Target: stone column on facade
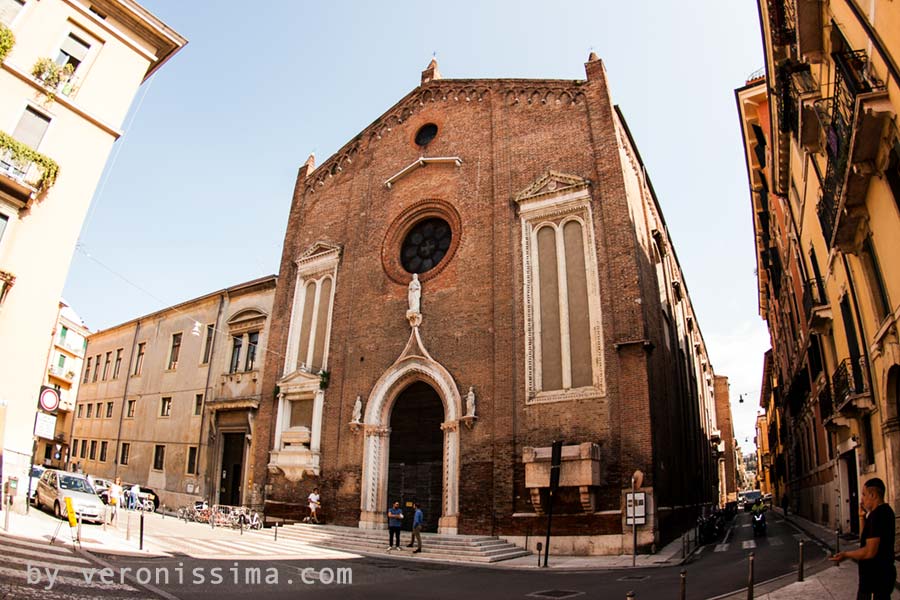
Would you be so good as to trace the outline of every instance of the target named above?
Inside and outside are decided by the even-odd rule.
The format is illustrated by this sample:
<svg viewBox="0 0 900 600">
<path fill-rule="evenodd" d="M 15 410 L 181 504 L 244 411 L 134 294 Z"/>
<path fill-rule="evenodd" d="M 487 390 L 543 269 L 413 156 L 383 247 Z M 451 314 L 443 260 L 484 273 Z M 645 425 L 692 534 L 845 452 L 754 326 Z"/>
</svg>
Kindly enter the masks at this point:
<svg viewBox="0 0 900 600">
<path fill-rule="evenodd" d="M 377 425 L 365 425 L 365 431 L 361 511 L 359 525 L 360 529 L 383 529 L 387 527 L 385 521 L 387 486 L 387 476 L 390 428 Z"/>
<path fill-rule="evenodd" d="M 284 422 L 284 413 L 285 397 L 284 393 L 278 393 L 278 404 L 276 410 L 275 432 L 274 443 L 274 448 L 271 449 L 277 452 L 277 451 L 281 450 L 282 444 L 282 433 Z"/>
<path fill-rule="evenodd" d="M 459 424 L 457 420 L 443 422 L 440 427 L 444 434 L 443 471 L 443 513 L 439 521 L 438 533 L 453 534 L 458 533 L 458 477 L 453 475 L 458 474 L 459 464 Z"/>
<path fill-rule="evenodd" d="M 311 434 L 310 447 L 311 451 L 315 454 L 320 453 L 321 441 L 321 435 L 324 406 L 324 390 L 320 389 L 315 392 L 312 420 L 311 428 L 312 430 Z"/>
</svg>

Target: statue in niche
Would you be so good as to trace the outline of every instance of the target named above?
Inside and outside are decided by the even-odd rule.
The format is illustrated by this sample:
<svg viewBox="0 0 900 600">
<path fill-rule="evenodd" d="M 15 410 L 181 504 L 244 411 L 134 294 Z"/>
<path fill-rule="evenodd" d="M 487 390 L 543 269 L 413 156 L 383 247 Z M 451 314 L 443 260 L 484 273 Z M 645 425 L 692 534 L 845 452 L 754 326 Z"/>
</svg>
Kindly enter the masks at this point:
<svg viewBox="0 0 900 600">
<path fill-rule="evenodd" d="M 362 402 L 361 397 L 362 396 L 358 395 L 355 402 L 352 415 L 352 423 L 360 423 L 362 414 Z"/>
<path fill-rule="evenodd" d="M 418 278 L 418 274 L 413 274 L 412 279 L 408 287 L 408 295 L 409 313 L 418 314 L 420 313 L 421 292 L 421 283 Z"/>
<path fill-rule="evenodd" d="M 475 417 L 475 405 L 476 399 L 474 391 L 472 386 L 470 386 L 467 394 L 466 401 L 466 417 Z"/>
</svg>

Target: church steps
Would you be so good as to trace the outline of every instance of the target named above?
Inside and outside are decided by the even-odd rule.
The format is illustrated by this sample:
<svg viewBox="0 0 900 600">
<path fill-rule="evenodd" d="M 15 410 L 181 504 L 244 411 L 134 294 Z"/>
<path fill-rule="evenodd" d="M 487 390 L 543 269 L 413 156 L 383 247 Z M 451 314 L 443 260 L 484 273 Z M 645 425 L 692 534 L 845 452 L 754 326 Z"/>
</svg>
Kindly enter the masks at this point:
<svg viewBox="0 0 900 600">
<path fill-rule="evenodd" d="M 390 552 L 392 556 L 441 560 L 488 563 L 529 555 L 530 553 L 504 540 L 488 536 L 452 536 L 444 534 L 422 534 L 423 548 L 422 553 L 415 554 L 405 547 L 410 538 L 410 532 L 404 531 L 402 537 L 403 550 Z M 387 530 L 364 530 L 352 528 L 321 525 L 293 524 L 280 529 L 277 535 L 315 545 L 345 551 L 382 555 L 388 555 L 386 550 Z"/>
</svg>

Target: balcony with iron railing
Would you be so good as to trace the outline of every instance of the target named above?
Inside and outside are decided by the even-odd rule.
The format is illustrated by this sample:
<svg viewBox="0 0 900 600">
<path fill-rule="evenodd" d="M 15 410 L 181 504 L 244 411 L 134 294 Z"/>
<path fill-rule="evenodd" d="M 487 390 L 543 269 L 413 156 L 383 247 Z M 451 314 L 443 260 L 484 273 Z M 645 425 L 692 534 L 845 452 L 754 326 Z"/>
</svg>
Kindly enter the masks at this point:
<svg viewBox="0 0 900 600">
<path fill-rule="evenodd" d="M 864 356 L 855 359 L 849 358 L 845 359 L 840 363 L 832 376 L 832 386 L 834 397 L 834 404 L 835 412 L 845 415 L 851 415 L 869 411 L 873 408 L 867 375 L 867 362 Z"/>
<path fill-rule="evenodd" d="M 828 248 L 837 245 L 842 251 L 856 252 L 859 228 L 865 219 L 864 203 L 884 129 L 893 113 L 887 100 L 885 86 L 871 74 L 866 51 L 833 52 L 834 72 L 834 91 L 827 107 L 820 107 L 819 114 L 827 114 L 830 118 L 825 130 L 825 145 L 828 161 L 821 199 L 816 210 Z"/>
<path fill-rule="evenodd" d="M 50 375 L 63 380 L 67 382 L 71 382 L 75 377 L 76 373 L 70 369 L 64 367 L 60 367 L 56 365 L 49 366 L 48 372 Z"/>
<path fill-rule="evenodd" d="M 767 0 L 768 13 L 770 28 L 773 44 L 777 46 L 784 46 L 792 44 L 796 41 L 796 34 L 795 5 L 794 0 Z"/>
<path fill-rule="evenodd" d="M 825 291 L 823 284 L 820 278 L 813 278 L 806 281 L 804 285 L 803 298 L 803 304 L 809 330 L 815 333 L 824 333 L 830 327 L 832 320 L 832 312 Z"/>
</svg>

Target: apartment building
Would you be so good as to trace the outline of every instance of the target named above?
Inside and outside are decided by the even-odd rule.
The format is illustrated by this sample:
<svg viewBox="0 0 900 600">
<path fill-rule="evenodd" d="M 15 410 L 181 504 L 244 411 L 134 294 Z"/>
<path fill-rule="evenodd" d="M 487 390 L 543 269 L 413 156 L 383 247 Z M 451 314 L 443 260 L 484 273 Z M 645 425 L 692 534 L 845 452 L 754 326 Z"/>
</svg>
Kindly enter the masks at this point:
<svg viewBox="0 0 900 600">
<path fill-rule="evenodd" d="M 267 439 L 254 436 L 256 415 L 261 399 L 262 378 L 276 277 L 269 276 L 214 292 L 98 332 L 89 336 L 70 437 L 72 450 L 68 465 L 99 477 L 115 478 L 153 488 L 167 506 L 181 506 L 202 498 L 216 504 L 238 505 L 262 503 L 252 492 L 253 480 L 247 466 L 253 444 L 269 444 Z"/>
<path fill-rule="evenodd" d="M 900 498 L 900 342 L 896 325 L 900 314 L 900 138 L 896 121 L 900 92 L 900 4 L 887 0 L 860 3 L 856 0 L 770 0 L 759 3 L 765 54 L 764 72 L 736 91 L 748 171 L 758 258 L 760 313 L 768 323 L 772 344 L 768 391 L 760 400 L 767 412 L 768 439 L 774 425 L 781 447 L 768 449 L 792 509 L 811 520 L 856 534 L 859 524 L 856 514 L 862 483 L 876 476 L 888 483 L 888 499 L 897 509 Z"/>
<path fill-rule="evenodd" d="M 187 41 L 133 0 L 0 0 L 0 341 L 0 441 L 3 476 L 24 476 L 31 458 L 37 398 L 47 370 L 47 344 L 56 324 L 58 304 L 83 221 L 114 142 L 121 136 L 124 119 L 140 86 L 184 46 Z"/>
<path fill-rule="evenodd" d="M 60 399 L 59 406 L 55 412 L 56 422 L 53 438 L 38 437 L 35 453 L 34 463 L 45 466 L 65 467 L 70 450 L 68 434 L 71 429 L 73 412 L 80 382 L 79 375 L 82 371 L 89 330 L 75 311 L 63 301 L 60 301 L 56 325 L 47 359 L 47 366 L 44 385 L 57 391 Z"/>
</svg>

